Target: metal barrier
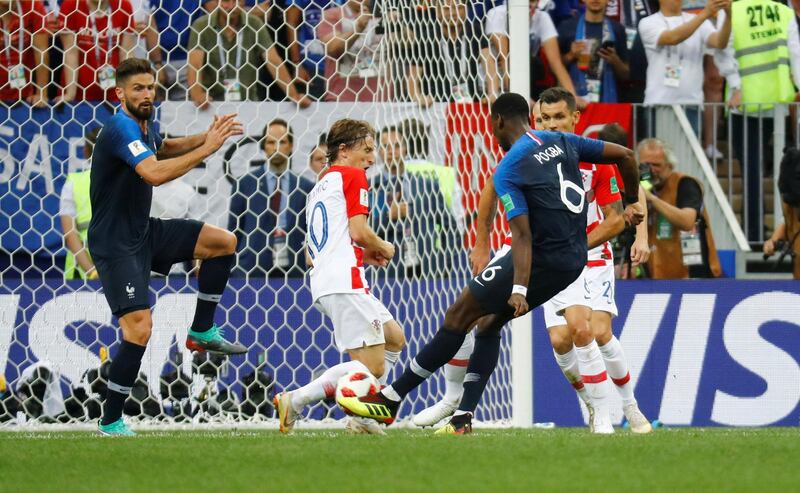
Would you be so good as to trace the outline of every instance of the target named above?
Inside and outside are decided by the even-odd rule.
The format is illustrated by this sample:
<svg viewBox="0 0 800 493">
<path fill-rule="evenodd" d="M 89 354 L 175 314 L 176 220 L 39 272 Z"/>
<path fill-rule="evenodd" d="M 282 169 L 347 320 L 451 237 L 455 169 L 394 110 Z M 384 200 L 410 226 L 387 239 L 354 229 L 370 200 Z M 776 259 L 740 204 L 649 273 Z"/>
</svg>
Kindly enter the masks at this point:
<svg viewBox="0 0 800 493">
<path fill-rule="evenodd" d="M 800 146 L 800 134 L 797 130 L 799 103 L 779 105 L 766 104 L 758 105 L 758 111 L 733 112 L 723 103 L 711 103 L 700 106 L 684 105 L 680 106 L 690 127 L 694 130 L 697 142 L 706 158 L 735 217 L 750 244 L 755 245 L 763 243 L 783 220 L 779 194 L 777 190 L 777 177 L 784 148 L 788 146 Z M 673 126 L 658 125 L 659 118 L 664 118 L 662 110 L 666 106 L 648 106 L 635 104 L 633 128 L 633 141 L 638 142 L 647 137 L 659 137 L 666 140 L 678 151 L 685 142 L 680 140 L 676 142 Z"/>
</svg>

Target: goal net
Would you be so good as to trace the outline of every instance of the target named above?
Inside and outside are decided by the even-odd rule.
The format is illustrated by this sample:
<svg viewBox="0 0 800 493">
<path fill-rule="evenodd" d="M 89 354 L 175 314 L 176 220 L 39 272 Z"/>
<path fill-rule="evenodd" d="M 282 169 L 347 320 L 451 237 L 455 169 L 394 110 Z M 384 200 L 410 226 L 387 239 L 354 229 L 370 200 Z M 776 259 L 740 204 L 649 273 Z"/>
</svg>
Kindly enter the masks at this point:
<svg viewBox="0 0 800 493">
<path fill-rule="evenodd" d="M 224 0 L 189 8 L 190 2 L 120 2 L 64 2 L 61 11 L 48 11 L 45 26 L 19 28 L 23 64 L 49 64 L 45 76 L 27 68 L 24 88 L 0 105 L 0 409 L 0 427 L 48 423 L 91 424 L 99 417 L 109 367 L 122 337 L 95 276 L 85 233 L 89 219 L 86 145 L 118 107 L 112 91 L 99 86 L 100 72 L 117 63 L 122 49 L 149 60 L 158 68 L 159 130 L 167 138 L 204 132 L 215 114 L 235 112 L 245 126 L 245 136 L 230 143 L 185 176 L 155 190 L 152 216 L 194 218 L 235 231 L 239 241 L 236 264 L 215 320 L 249 349 L 244 357 L 211 358 L 190 353 L 183 345 L 196 305 L 196 265 L 176 265 L 168 276 L 152 276 L 151 289 L 154 328 L 136 385 L 124 411 L 139 424 L 238 425 L 275 422 L 270 397 L 277 391 L 297 388 L 346 358 L 334 346 L 332 324 L 312 305 L 303 250 L 306 229 L 304 204 L 322 163 L 321 137 L 335 120 L 345 117 L 367 120 L 379 131 L 378 159 L 370 171 L 370 223 L 379 235 L 395 244 L 398 254 L 387 269 L 366 268 L 371 291 L 383 301 L 404 329 L 408 344 L 388 381 L 392 380 L 438 329 L 448 308 L 470 277 L 469 263 L 479 192 L 500 154 L 490 135 L 486 102 L 505 84 L 502 43 L 492 43 L 485 31 L 485 13 L 465 1 L 280 0 L 253 5 Z M 510 333 L 505 329 L 501 358 L 475 417 L 483 422 L 503 423 L 511 419 Z M 445 384 L 440 371 L 407 398 L 400 413 L 404 419 L 441 399 Z M 305 422 L 330 425 L 344 416 L 333 402 L 324 402 L 307 410 Z M 49 100 L 37 107 L 25 99 L 40 87 Z M 46 39 L 48 58 L 29 57 L 30 50 L 40 54 L 41 39 Z"/>
</svg>

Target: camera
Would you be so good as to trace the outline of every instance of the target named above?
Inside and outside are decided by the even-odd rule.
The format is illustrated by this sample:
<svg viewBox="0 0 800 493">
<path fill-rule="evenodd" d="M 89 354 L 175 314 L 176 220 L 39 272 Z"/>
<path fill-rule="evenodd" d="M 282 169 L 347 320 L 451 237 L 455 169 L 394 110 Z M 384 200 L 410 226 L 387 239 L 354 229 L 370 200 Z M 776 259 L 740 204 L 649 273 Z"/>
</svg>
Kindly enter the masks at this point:
<svg viewBox="0 0 800 493">
<path fill-rule="evenodd" d="M 645 190 L 650 191 L 653 187 L 651 180 L 652 178 L 652 172 L 651 167 L 649 163 L 639 163 L 639 170 L 640 184 Z"/>
</svg>

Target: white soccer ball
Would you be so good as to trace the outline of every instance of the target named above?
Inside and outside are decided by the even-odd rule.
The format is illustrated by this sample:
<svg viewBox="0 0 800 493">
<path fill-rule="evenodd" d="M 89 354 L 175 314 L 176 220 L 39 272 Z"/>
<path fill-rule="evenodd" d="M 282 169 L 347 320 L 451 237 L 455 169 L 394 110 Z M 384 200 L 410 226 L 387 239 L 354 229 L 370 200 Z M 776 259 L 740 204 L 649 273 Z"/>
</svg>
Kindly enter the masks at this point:
<svg viewBox="0 0 800 493">
<path fill-rule="evenodd" d="M 340 378 L 337 383 L 336 394 L 337 400 L 343 397 L 364 397 L 364 396 L 377 393 L 380 389 L 380 385 L 377 379 L 371 373 L 364 371 L 351 371 Z"/>
</svg>

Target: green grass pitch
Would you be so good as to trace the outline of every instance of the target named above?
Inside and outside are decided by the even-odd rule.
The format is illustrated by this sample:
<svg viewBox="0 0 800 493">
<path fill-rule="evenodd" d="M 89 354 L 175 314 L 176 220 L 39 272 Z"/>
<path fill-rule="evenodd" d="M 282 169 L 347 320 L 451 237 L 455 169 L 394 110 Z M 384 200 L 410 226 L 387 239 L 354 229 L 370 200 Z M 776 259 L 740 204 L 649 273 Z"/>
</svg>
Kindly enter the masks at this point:
<svg viewBox="0 0 800 493">
<path fill-rule="evenodd" d="M 685 429 L 661 429 L 648 436 L 636 436 L 622 430 L 611 436 L 591 436 L 586 429 L 522 430 L 479 430 L 467 437 L 433 437 L 428 431 L 392 430 L 386 437 L 346 435 L 343 431 L 299 431 L 287 437 L 274 431 L 146 432 L 133 439 L 104 439 L 85 432 L 43 433 L 0 433 L 0 492 L 193 492 L 386 492 L 475 492 L 594 491 L 601 492 L 710 491 L 798 491 L 797 461 L 800 456 L 800 430 L 784 428 L 754 429 Z"/>
</svg>

